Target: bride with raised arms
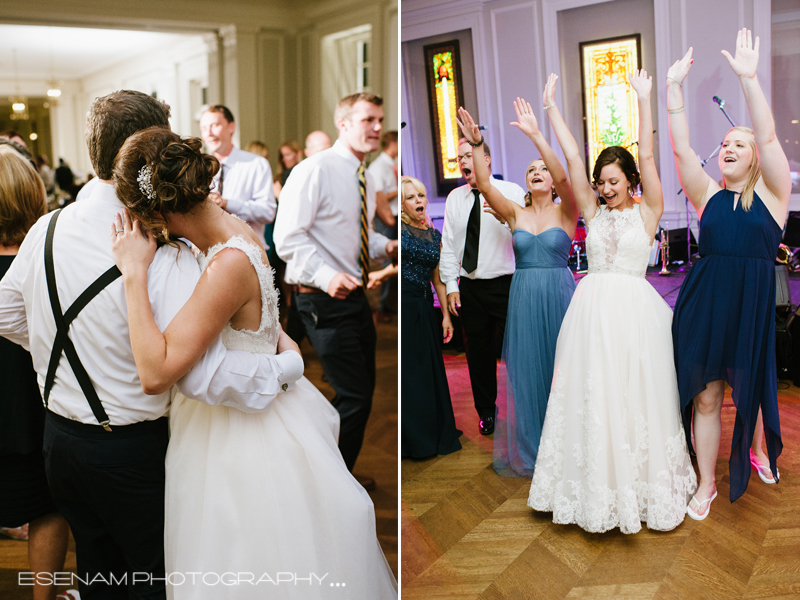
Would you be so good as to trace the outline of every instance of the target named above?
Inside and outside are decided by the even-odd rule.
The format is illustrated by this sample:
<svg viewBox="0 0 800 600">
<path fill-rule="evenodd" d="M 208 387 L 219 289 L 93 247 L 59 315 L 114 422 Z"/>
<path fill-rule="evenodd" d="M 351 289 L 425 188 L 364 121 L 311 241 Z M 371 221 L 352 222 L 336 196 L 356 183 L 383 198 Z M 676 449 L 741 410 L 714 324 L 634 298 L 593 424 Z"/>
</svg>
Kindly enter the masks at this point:
<svg viewBox="0 0 800 600">
<path fill-rule="evenodd" d="M 643 69 L 628 76 L 639 100 L 639 168 L 630 152 L 621 146 L 606 147 L 597 158 L 592 174 L 596 191 L 590 186 L 578 146 L 555 105 L 556 75 L 551 75 L 546 87 L 545 106 L 567 162 L 575 198 L 587 224 L 586 246 L 590 272 L 579 282 L 559 333 L 552 386 L 528 502 L 535 510 L 552 512 L 554 523 L 573 523 L 590 532 L 603 532 L 617 527 L 624 533 L 636 533 L 644 521 L 649 529 L 672 530 L 684 520 L 686 502 L 696 488 L 696 477 L 689 458 L 681 420 L 671 334 L 672 311 L 644 277 L 663 206 L 662 191 L 654 159 L 650 96 L 652 80 Z M 641 202 L 634 201 L 634 192 L 641 182 Z"/>
<path fill-rule="evenodd" d="M 170 409 L 171 438 L 167 455 L 165 547 L 166 573 L 184 574 L 186 581 L 169 580 L 168 596 L 175 599 L 354 598 L 366 600 L 397 598 L 396 583 L 377 541 L 373 502 L 348 471 L 337 446 L 339 414 L 304 376 L 291 390 L 281 392 L 265 412 L 247 413 L 224 406 L 209 406 L 177 394 Z M 214 157 L 202 153 L 199 138 L 184 139 L 166 129 L 150 128 L 128 138 L 115 160 L 114 181 L 118 196 L 127 208 L 112 227 L 114 258 L 123 275 L 134 356 L 144 391 L 167 390 L 188 370 L 218 334 L 227 348 L 262 353 L 299 349 L 280 328 L 273 274 L 258 238 L 246 223 L 222 210 L 209 197 L 209 186 L 220 165 Z M 189 239 L 198 250 L 202 275 L 192 295 L 163 333 L 156 327 L 147 293 L 147 270 L 159 242 L 175 244 L 174 237 Z M 185 573 L 237 574 L 238 585 L 221 585 Z M 286 573 L 297 578 L 287 584 Z"/>
</svg>

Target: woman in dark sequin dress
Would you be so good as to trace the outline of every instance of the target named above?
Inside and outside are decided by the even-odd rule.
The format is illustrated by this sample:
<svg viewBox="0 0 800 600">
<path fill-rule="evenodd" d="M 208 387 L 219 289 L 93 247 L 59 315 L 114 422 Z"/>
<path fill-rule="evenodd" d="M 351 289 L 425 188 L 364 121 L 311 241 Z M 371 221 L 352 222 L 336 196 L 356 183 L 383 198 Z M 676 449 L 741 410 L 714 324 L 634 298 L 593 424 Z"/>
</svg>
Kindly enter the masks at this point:
<svg viewBox="0 0 800 600">
<path fill-rule="evenodd" d="M 440 280 L 438 267 L 441 241 L 441 233 L 430 226 L 426 211 L 427 201 L 425 186 L 415 178 L 403 177 L 401 184 L 401 272 L 402 276 L 401 297 L 401 361 L 402 417 L 401 452 L 402 458 L 422 458 L 437 454 L 449 454 L 462 448 L 458 438 L 462 434 L 456 427 L 441 349 L 441 341 L 448 342 L 454 333 L 448 310 L 444 309 L 440 318 L 432 303 L 431 282 L 433 282 L 441 306 L 447 307 L 445 287 Z"/>
</svg>

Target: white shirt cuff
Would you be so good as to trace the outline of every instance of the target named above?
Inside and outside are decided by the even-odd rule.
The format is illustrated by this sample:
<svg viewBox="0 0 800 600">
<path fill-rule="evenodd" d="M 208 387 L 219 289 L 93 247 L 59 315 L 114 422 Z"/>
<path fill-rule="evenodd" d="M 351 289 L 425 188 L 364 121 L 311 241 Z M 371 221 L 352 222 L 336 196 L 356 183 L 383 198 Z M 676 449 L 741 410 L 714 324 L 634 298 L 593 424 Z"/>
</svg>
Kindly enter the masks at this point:
<svg viewBox="0 0 800 600">
<path fill-rule="evenodd" d="M 314 276 L 312 283 L 314 287 L 316 287 L 326 293 L 333 277 L 339 272 L 327 265 L 323 265 Z"/>
<path fill-rule="evenodd" d="M 453 280 L 446 283 L 446 291 L 448 295 L 452 293 L 456 293 L 460 292 L 458 285 L 457 280 Z"/>
</svg>

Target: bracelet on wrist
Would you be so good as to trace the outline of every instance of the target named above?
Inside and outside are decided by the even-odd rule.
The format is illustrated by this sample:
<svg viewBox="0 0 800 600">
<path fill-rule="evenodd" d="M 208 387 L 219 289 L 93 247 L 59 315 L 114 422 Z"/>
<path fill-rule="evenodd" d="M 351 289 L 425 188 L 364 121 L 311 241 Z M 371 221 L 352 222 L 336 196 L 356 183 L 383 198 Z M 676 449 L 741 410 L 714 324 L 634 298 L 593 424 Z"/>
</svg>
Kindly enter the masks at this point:
<svg viewBox="0 0 800 600">
<path fill-rule="evenodd" d="M 671 114 L 676 114 L 684 111 L 685 107 L 685 104 L 680 107 L 675 109 L 671 109 L 667 108 L 667 112 Z"/>
<path fill-rule="evenodd" d="M 552 104 L 543 107 L 545 111 L 546 111 L 556 106 L 556 104 L 554 103 L 550 103 Z"/>
<path fill-rule="evenodd" d="M 470 146 L 474 147 L 478 147 L 483 145 L 484 143 L 484 139 L 483 135 L 481 135 L 481 139 L 476 143 L 474 143 L 470 140 L 468 139 L 466 140 Z"/>
<path fill-rule="evenodd" d="M 676 83 L 682 88 L 682 83 L 679 81 L 671 77 L 667 76 L 666 79 L 669 80 L 670 80 Z"/>
</svg>

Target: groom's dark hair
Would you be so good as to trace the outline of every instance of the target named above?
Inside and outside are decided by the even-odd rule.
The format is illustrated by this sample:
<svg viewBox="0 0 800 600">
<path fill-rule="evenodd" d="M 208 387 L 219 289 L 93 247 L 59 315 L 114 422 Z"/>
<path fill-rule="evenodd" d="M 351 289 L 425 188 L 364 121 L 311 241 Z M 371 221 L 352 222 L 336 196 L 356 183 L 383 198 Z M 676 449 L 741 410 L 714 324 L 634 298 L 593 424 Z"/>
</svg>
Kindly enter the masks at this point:
<svg viewBox="0 0 800 600">
<path fill-rule="evenodd" d="M 170 108 L 166 103 L 141 92 L 128 90 L 121 90 L 100 98 L 96 98 L 90 109 L 86 126 L 86 140 L 92 165 L 101 180 L 111 180 L 113 175 L 113 166 L 115 157 L 127 138 L 139 131 L 153 126 L 169 129 Z"/>
</svg>

